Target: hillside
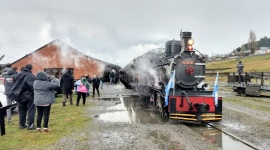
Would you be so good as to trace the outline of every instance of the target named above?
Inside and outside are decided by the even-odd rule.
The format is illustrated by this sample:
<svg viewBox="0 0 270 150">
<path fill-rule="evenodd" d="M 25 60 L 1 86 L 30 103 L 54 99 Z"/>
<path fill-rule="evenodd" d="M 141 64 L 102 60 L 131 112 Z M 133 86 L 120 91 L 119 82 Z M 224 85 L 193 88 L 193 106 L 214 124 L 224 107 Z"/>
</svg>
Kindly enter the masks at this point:
<svg viewBox="0 0 270 150">
<path fill-rule="evenodd" d="M 264 55 L 260 55 L 245 57 L 240 59 L 244 65 L 244 72 L 270 72 L 270 54 L 266 54 Z M 236 72 L 236 66 L 238 63 L 238 61 L 234 59 L 230 59 L 232 60 L 225 60 L 209 62 L 206 63 L 207 72 L 216 72 L 217 70 L 221 73 L 226 72 Z"/>
</svg>

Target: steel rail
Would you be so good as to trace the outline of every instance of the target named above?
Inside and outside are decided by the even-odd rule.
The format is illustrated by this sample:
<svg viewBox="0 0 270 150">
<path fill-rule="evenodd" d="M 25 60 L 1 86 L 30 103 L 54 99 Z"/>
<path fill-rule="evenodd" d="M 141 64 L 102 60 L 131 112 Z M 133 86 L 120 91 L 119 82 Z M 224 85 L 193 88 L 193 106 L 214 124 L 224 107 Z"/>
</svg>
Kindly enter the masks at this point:
<svg viewBox="0 0 270 150">
<path fill-rule="evenodd" d="M 244 140 L 239 138 L 240 137 L 236 137 L 236 136 L 232 134 L 217 127 L 209 123 L 205 123 L 208 125 L 226 134 L 227 135 L 232 137 L 236 139 L 242 143 L 256 150 L 259 150 L 259 148 L 258 148 L 252 144 Z"/>
</svg>

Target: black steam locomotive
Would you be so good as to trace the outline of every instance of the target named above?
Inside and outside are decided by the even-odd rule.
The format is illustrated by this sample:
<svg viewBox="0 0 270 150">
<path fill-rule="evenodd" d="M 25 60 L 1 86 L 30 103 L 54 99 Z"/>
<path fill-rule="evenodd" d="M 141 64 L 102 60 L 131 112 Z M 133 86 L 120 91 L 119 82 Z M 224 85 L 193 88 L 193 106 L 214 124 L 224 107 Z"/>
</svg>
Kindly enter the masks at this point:
<svg viewBox="0 0 270 150">
<path fill-rule="evenodd" d="M 207 85 L 204 81 L 205 77 L 205 57 L 197 50 L 192 47 L 194 42 L 191 38 L 193 33 L 189 32 L 180 32 L 181 41 L 173 40 L 165 42 L 165 54 L 163 49 L 155 49 L 135 59 L 120 71 L 120 81 L 128 88 L 135 89 L 139 94 L 144 96 L 151 103 L 156 107 L 165 115 L 166 115 L 171 119 L 179 120 L 182 122 L 196 123 L 201 124 L 207 122 L 211 122 L 220 121 L 222 118 L 222 97 L 215 98 L 212 91 L 206 89 Z"/>
</svg>

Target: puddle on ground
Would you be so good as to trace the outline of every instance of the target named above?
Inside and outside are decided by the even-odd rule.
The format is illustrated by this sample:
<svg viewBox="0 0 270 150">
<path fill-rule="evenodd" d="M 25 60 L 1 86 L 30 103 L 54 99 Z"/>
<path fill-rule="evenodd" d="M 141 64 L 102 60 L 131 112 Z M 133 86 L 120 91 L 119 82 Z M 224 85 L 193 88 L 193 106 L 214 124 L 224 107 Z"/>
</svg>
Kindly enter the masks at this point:
<svg viewBox="0 0 270 150">
<path fill-rule="evenodd" d="M 123 94 L 121 95 L 117 95 L 115 96 L 124 97 L 139 97 L 139 95 L 137 94 Z"/>
<path fill-rule="evenodd" d="M 245 126 L 240 124 L 234 123 L 226 124 L 225 122 L 223 125 L 229 128 L 239 130 L 244 130 L 247 128 Z"/>
<path fill-rule="evenodd" d="M 223 150 L 230 150 L 234 149 L 245 150 L 252 150 L 254 149 L 245 144 L 230 136 L 210 126 L 197 126 L 193 125 L 195 126 L 189 126 L 191 129 L 200 134 L 204 137 L 211 143 L 216 145 Z"/>
<path fill-rule="evenodd" d="M 180 143 L 176 141 L 172 141 L 170 137 L 167 135 L 159 131 L 153 131 L 149 133 L 149 136 L 154 138 L 153 143 L 154 141 L 154 143 L 159 145 L 159 148 L 167 150 L 185 149 L 183 147 L 182 149 Z"/>
<path fill-rule="evenodd" d="M 104 98 L 98 98 L 98 100 L 111 101 L 120 101 L 119 98 L 110 98 L 112 97 L 107 98 L 103 97 Z"/>
<path fill-rule="evenodd" d="M 143 100 L 136 96 L 126 97 L 124 97 L 120 96 L 118 100 L 120 100 L 120 103 L 116 103 L 116 105 L 111 107 L 107 109 L 109 112 L 101 114 L 97 117 L 95 118 L 97 118 L 104 121 L 116 122 L 135 123 L 159 123 L 168 121 L 156 112 L 152 111 L 147 111 L 148 107 L 143 101 Z"/>
</svg>

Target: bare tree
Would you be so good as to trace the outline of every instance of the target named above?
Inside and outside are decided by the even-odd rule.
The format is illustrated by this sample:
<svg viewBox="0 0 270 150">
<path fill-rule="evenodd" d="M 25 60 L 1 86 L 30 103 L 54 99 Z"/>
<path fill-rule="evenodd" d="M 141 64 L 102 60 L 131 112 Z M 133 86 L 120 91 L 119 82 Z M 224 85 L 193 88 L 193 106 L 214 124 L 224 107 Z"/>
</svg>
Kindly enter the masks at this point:
<svg viewBox="0 0 270 150">
<path fill-rule="evenodd" d="M 250 30 L 250 33 L 248 43 L 248 47 L 251 51 L 252 54 L 254 54 L 256 49 L 257 49 L 257 47 L 256 36 L 255 31 Z"/>
</svg>

